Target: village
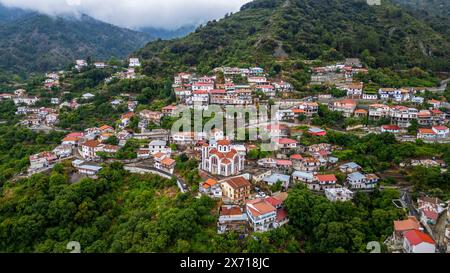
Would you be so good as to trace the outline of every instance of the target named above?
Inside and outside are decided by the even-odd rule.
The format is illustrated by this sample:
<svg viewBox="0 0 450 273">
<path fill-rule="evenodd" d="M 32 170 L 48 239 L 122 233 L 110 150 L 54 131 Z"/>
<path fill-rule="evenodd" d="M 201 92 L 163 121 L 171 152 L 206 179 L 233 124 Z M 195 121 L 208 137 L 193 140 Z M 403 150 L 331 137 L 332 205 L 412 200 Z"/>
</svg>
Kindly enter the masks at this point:
<svg viewBox="0 0 450 273">
<path fill-rule="evenodd" d="M 129 97 L 112 100 L 110 105 L 126 104 L 128 112 L 123 113 L 114 125 L 105 125 L 67 133 L 59 145 L 52 150 L 29 156 L 30 164 L 27 175 L 48 171 L 58 162 L 69 161 L 79 177 L 96 177 L 106 162 L 119 161 L 123 163 L 125 170 L 139 174 L 152 173 L 170 179 L 175 179 L 181 192 L 200 196 L 205 195 L 218 201 L 220 205 L 216 231 L 221 234 L 233 231 L 245 236 L 255 232 L 263 232 L 275 229 L 289 222 L 289 216 L 283 205 L 288 196 L 288 189 L 297 184 L 303 184 L 311 191 L 324 196 L 332 202 L 351 201 L 357 191 L 370 192 L 381 187 L 382 177 L 377 173 L 365 171 L 358 163 L 339 159 L 336 154 L 342 147 L 324 142 L 310 145 L 301 144 L 302 136 L 324 137 L 331 129 L 311 125 L 311 119 L 319 113 L 319 108 L 325 106 L 328 110 L 341 113 L 345 118 L 367 119 L 373 121 L 372 125 L 358 125 L 340 130 L 344 133 L 354 131 L 362 135 L 370 133 L 392 133 L 401 142 L 450 143 L 447 111 L 450 106 L 448 102 L 437 100 L 426 100 L 421 96 L 427 89 L 418 87 L 381 88 L 376 92 L 366 92 L 363 82 L 354 82 L 354 75 L 367 72 L 358 59 L 347 59 L 344 63 L 312 68 L 311 84 L 332 84 L 346 93 L 346 98 L 335 98 L 331 95 L 323 94 L 303 99 L 282 99 L 279 94 L 288 94 L 294 91 L 293 85 L 280 79 L 271 80 L 262 68 L 217 67 L 210 75 L 197 75 L 192 72 L 180 72 L 174 76 L 172 88 L 177 100 L 177 104 L 163 106 L 159 111 L 146 110 L 136 111 L 139 102 Z M 270 143 L 275 149 L 262 158 L 250 158 L 249 154 L 260 149 L 261 139 L 252 141 L 238 140 L 228 135 L 223 128 L 214 128 L 208 131 L 173 132 L 162 128 L 149 129 L 149 124 L 159 126 L 164 118 L 178 119 L 181 108 L 204 110 L 213 105 L 225 112 L 226 106 L 245 107 L 250 106 L 275 105 L 279 108 L 270 122 L 254 125 L 249 123 L 243 128 L 264 130 L 270 137 Z M 407 220 L 400 220 L 393 222 L 394 232 L 385 243 L 392 252 L 420 253 L 450 252 L 450 221 L 449 202 L 427 197 L 420 197 L 408 204 L 403 200 L 392 200 L 401 208 L 407 209 L 410 215 Z M 12 100 L 17 107 L 16 115 L 21 118 L 20 124 L 33 129 L 60 130 L 57 126 L 59 111 L 63 108 L 75 109 L 97 96 L 88 92 L 67 102 L 60 97 L 51 98 L 52 107 L 33 107 L 41 98 L 28 95 L 26 89 L 18 89 L 12 94 L 0 94 L 0 100 Z M 176 157 L 182 154 L 198 160 L 198 173 L 202 180 L 197 185 L 188 185 L 176 170 Z M 142 77 L 139 73 L 140 61 L 136 58 L 129 58 L 128 68 L 105 79 L 105 83 L 118 79 L 138 79 Z M 445 163 L 440 158 L 418 158 L 400 164 L 401 167 L 416 166 L 436 166 L 447 172 Z M 47 73 L 43 86 L 48 89 L 60 85 L 60 79 L 65 71 Z M 114 156 L 124 150 L 129 150 L 131 146 L 136 157 L 132 159 L 121 159 Z M 80 70 L 89 65 L 85 60 L 76 60 L 75 69 Z M 137 117 L 139 130 L 131 130 L 129 125 Z M 104 69 L 107 65 L 103 62 L 94 62 L 95 69 Z M 409 129 L 414 123 L 418 126 L 413 135 Z M 138 148 L 129 144 L 133 141 L 138 143 Z M 380 120 L 387 121 L 379 125 Z"/>
</svg>

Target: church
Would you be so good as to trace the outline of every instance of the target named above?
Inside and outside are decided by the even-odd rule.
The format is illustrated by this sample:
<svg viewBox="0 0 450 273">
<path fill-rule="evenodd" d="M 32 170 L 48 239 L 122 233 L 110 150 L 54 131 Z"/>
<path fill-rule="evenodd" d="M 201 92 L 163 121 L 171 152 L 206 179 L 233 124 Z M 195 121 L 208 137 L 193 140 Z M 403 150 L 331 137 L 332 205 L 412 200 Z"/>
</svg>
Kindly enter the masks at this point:
<svg viewBox="0 0 450 273">
<path fill-rule="evenodd" d="M 211 139 L 209 144 L 204 144 L 202 148 L 202 156 L 201 169 L 215 175 L 225 176 L 225 177 L 229 176 L 236 175 L 244 169 L 245 157 L 242 153 L 239 153 L 236 149 L 231 146 L 231 141 L 226 139 L 218 140 Z"/>
</svg>

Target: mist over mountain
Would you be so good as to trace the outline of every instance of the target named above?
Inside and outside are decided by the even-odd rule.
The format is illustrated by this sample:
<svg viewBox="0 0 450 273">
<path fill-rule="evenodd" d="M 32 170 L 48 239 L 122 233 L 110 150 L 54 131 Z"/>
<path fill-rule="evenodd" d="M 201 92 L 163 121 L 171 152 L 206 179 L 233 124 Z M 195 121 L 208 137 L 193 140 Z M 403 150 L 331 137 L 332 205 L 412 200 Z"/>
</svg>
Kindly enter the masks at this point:
<svg viewBox="0 0 450 273">
<path fill-rule="evenodd" d="M 23 10 L 1 7 L 0 32 L 0 57 L 2 61 L 0 65 L 0 70 L 16 73 L 43 72 L 64 67 L 78 58 L 84 58 L 91 57 L 98 60 L 108 60 L 112 57 L 124 58 L 131 52 L 141 47 L 153 38 L 149 34 L 122 28 L 102 22 L 85 15 L 79 17 L 63 16 L 52 17 L 34 12 L 28 12 Z"/>
</svg>

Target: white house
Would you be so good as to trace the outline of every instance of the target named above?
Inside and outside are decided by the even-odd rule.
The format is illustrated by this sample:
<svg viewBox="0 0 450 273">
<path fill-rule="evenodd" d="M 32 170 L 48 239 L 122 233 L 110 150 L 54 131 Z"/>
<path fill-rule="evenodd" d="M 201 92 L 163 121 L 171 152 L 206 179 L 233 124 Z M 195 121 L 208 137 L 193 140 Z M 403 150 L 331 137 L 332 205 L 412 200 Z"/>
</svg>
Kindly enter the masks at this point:
<svg viewBox="0 0 450 273">
<path fill-rule="evenodd" d="M 139 67 L 141 66 L 140 62 L 138 58 L 130 58 L 129 61 L 129 67 Z"/>
<path fill-rule="evenodd" d="M 325 189 L 325 195 L 327 198 L 329 200 L 333 202 L 342 201 L 348 201 L 352 199 L 353 197 L 353 192 L 351 191 L 347 188 L 327 188 L 329 189 Z"/>
<path fill-rule="evenodd" d="M 264 232 L 274 228 L 274 224 L 276 219 L 277 213 L 277 209 L 264 199 L 256 199 L 247 201 L 246 206 L 247 213 L 250 224 L 254 231 L 255 232 Z"/>
<path fill-rule="evenodd" d="M 411 231 L 407 231 L 402 235 L 404 236 L 403 247 L 403 251 L 406 253 L 435 253 L 436 251 L 435 243 L 433 239 L 428 235 L 418 230 L 409 230 Z"/>
<path fill-rule="evenodd" d="M 167 142 L 163 140 L 154 140 L 149 143 L 149 148 L 150 154 L 163 153 L 170 155 L 171 154 L 171 150 L 168 146 L 167 148 Z"/>
</svg>

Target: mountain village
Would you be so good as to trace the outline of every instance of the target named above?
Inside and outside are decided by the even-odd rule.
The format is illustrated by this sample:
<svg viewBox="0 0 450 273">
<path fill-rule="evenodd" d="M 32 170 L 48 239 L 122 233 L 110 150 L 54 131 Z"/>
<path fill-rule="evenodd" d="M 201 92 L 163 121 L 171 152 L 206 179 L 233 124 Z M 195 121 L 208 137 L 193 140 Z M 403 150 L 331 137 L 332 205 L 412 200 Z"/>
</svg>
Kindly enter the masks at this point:
<svg viewBox="0 0 450 273">
<path fill-rule="evenodd" d="M 341 147 L 324 142 L 310 145 L 301 145 L 303 136 L 324 137 L 331 129 L 311 125 L 310 120 L 317 114 L 320 106 L 326 106 L 330 111 L 339 112 L 346 118 L 368 119 L 374 121 L 387 120 L 384 124 L 367 126 L 359 125 L 342 129 L 343 133 L 356 130 L 363 135 L 369 133 L 392 133 L 401 142 L 449 143 L 448 113 L 449 103 L 443 100 L 425 100 L 421 95 L 428 89 L 420 87 L 381 88 L 375 92 L 367 92 L 363 82 L 354 82 L 354 75 L 368 72 L 358 59 L 346 59 L 345 62 L 312 68 L 311 84 L 324 85 L 334 85 L 346 94 L 345 98 L 335 98 L 329 93 L 301 99 L 286 98 L 294 89 L 290 83 L 279 79 L 270 79 L 263 68 L 218 67 L 208 75 L 198 75 L 193 72 L 178 72 L 173 79 L 173 91 L 177 100 L 177 105 L 166 105 L 159 111 L 142 110 L 137 112 L 138 101 L 127 93 L 110 102 L 113 106 L 126 105 L 127 110 L 114 125 L 105 125 L 80 131 L 68 132 L 59 145 L 52 150 L 29 156 L 30 168 L 25 176 L 50 170 L 56 163 L 69 160 L 74 170 L 74 177 L 96 177 L 105 162 L 121 161 L 127 171 L 134 173 L 153 173 L 162 177 L 176 180 L 180 191 L 198 196 L 205 195 L 220 201 L 217 232 L 221 234 L 233 231 L 245 236 L 255 232 L 262 232 L 277 228 L 289 222 L 289 216 L 284 207 L 288 189 L 296 184 L 304 184 L 310 190 L 334 202 L 351 201 L 356 191 L 371 191 L 377 188 L 383 189 L 381 174 L 367 172 L 356 163 L 339 159 L 335 154 Z M 245 106 L 277 105 L 278 109 L 270 122 L 253 126 L 249 124 L 245 127 L 250 130 L 258 128 L 268 134 L 275 151 L 262 158 L 249 158 L 249 154 L 258 147 L 264 140 L 246 141 L 236 141 L 219 128 L 203 132 L 173 132 L 163 128 L 149 129 L 149 124 L 160 125 L 162 119 L 167 117 L 175 119 L 180 116 L 177 110 L 183 107 L 205 111 L 211 105 L 219 106 L 224 115 L 227 106 Z M 450 202 L 424 196 L 414 200 L 393 200 L 397 206 L 408 210 L 409 219 L 392 222 L 395 231 L 385 243 L 391 252 L 423 253 L 450 252 L 450 213 L 448 209 Z M 64 108 L 75 109 L 93 99 L 97 94 L 86 93 L 69 101 L 65 101 L 60 97 L 51 98 L 51 107 L 33 107 L 41 98 L 27 95 L 26 89 L 18 89 L 12 94 L 0 94 L 0 100 L 12 100 L 17 107 L 16 115 L 21 116 L 20 124 L 35 130 L 57 130 L 59 111 Z M 198 171 L 202 181 L 197 185 L 188 185 L 177 172 L 175 156 L 185 154 L 198 160 Z M 106 84 L 115 79 L 138 79 L 142 77 L 139 72 L 140 62 L 138 58 L 129 58 L 129 68 L 105 79 Z M 401 164 L 405 168 L 412 165 L 437 166 L 445 172 L 447 167 L 441 158 L 418 158 Z M 132 139 L 139 140 L 140 147 L 134 151 L 137 156 L 133 159 L 119 160 L 114 157 Z M 47 89 L 61 85 L 60 79 L 66 72 L 48 72 L 42 86 Z M 87 60 L 76 60 L 75 69 L 80 70 L 88 66 Z M 137 131 L 130 129 L 129 125 L 135 117 L 139 120 Z M 107 65 L 103 62 L 94 62 L 95 69 L 104 69 Z M 417 130 L 412 134 L 407 131 L 412 124 L 417 124 Z"/>
</svg>

